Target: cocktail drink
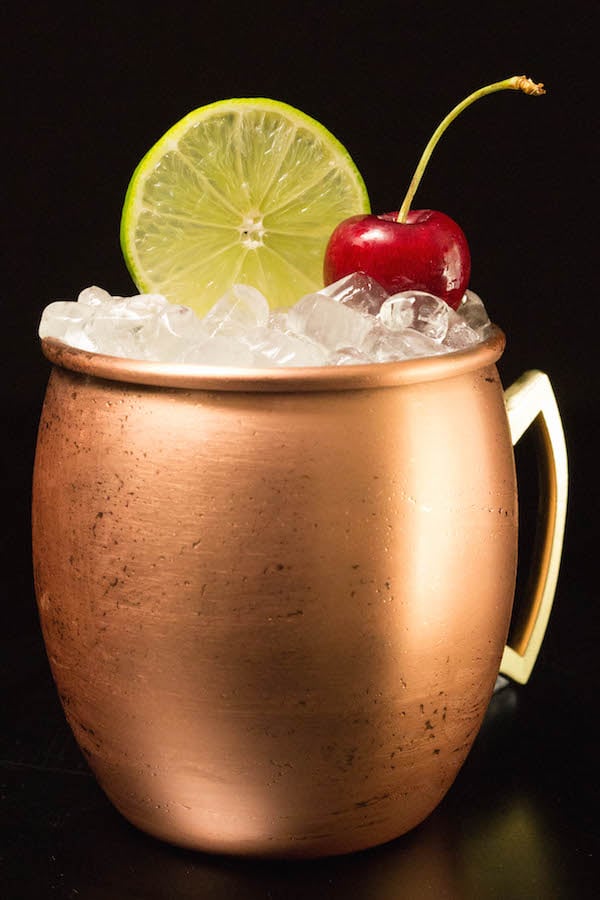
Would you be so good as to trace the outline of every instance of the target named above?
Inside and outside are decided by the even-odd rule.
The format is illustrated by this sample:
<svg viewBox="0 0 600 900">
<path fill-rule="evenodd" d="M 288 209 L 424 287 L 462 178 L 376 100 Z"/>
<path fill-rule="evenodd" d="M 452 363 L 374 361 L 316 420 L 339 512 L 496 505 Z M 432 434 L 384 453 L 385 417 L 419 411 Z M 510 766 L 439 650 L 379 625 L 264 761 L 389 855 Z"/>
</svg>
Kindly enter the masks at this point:
<svg viewBox="0 0 600 900">
<path fill-rule="evenodd" d="M 451 303 L 421 285 L 390 284 L 359 268 L 322 282 L 318 273 L 329 237 L 341 219 L 368 216 L 361 179 L 336 148 L 320 177 L 301 177 L 318 215 L 289 178 L 294 166 L 269 165 L 265 147 L 247 158 L 213 152 L 208 172 L 189 166 L 200 143 L 222 147 L 212 114 L 201 112 L 164 140 L 135 174 L 124 217 L 124 245 L 142 294 L 124 300 L 95 287 L 46 309 L 41 324 L 44 351 L 53 365 L 41 420 L 34 478 L 33 530 L 36 589 L 48 655 L 67 718 L 98 780 L 116 807 L 135 825 L 165 840 L 200 850 L 284 856 L 313 856 L 357 850 L 399 836 L 426 817 L 449 789 L 478 731 L 499 670 L 525 682 L 541 641 L 554 589 L 564 523 L 566 475 L 562 432 L 546 375 L 530 373 L 505 397 L 495 364 L 505 343 L 476 294 L 465 287 Z M 524 629 L 506 649 L 515 580 L 518 515 L 512 443 L 541 410 L 552 489 L 545 530 L 545 552 Z M 269 119 L 268 108 L 289 123 L 289 108 L 244 100 L 242 118 L 227 119 L 242 147 L 269 133 L 286 158 L 318 168 L 313 125 L 292 135 Z M 190 216 L 190 178 L 212 205 L 213 219 L 197 266 L 181 216 L 165 203 L 185 172 L 184 208 Z M 226 220 L 214 221 L 235 198 L 212 203 L 219 184 L 215 167 L 239 174 L 238 190 L 250 196 L 257 183 L 269 215 L 255 203 L 238 221 L 235 247 Z"/>
</svg>

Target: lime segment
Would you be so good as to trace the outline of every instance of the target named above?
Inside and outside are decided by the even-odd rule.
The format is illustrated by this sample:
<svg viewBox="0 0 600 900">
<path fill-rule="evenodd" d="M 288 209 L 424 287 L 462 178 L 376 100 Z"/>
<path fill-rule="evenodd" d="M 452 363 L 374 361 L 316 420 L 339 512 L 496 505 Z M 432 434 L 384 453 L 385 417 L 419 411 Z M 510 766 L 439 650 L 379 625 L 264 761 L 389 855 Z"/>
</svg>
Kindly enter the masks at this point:
<svg viewBox="0 0 600 900">
<path fill-rule="evenodd" d="M 121 242 L 127 266 L 140 292 L 162 293 L 172 302 L 191 306 L 201 315 L 235 283 L 252 284 L 266 296 L 272 308 L 292 305 L 300 296 L 322 287 L 323 258 L 327 242 L 337 223 L 350 216 L 370 211 L 365 184 L 349 154 L 336 138 L 314 119 L 284 103 L 266 99 L 235 99 L 217 102 L 191 112 L 169 130 L 143 158 L 134 173 L 126 194 L 121 223 Z"/>
</svg>

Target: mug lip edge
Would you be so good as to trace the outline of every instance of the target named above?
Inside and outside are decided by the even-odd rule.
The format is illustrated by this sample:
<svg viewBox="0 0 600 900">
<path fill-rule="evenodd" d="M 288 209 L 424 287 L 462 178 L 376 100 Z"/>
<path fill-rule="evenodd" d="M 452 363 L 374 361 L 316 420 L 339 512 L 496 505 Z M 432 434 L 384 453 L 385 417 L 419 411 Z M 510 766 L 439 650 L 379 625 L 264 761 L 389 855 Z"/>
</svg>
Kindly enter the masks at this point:
<svg viewBox="0 0 600 900">
<path fill-rule="evenodd" d="M 244 392 L 283 392 L 345 390 L 386 387 L 440 380 L 493 365 L 502 356 L 506 343 L 506 335 L 496 324 L 490 323 L 488 336 L 471 347 L 434 356 L 387 362 L 335 366 L 245 368 L 157 362 L 106 355 L 73 347 L 56 338 L 46 337 L 40 339 L 43 354 L 53 366 L 100 379 L 159 388 L 175 388 L 187 390 L 231 391 Z"/>
</svg>

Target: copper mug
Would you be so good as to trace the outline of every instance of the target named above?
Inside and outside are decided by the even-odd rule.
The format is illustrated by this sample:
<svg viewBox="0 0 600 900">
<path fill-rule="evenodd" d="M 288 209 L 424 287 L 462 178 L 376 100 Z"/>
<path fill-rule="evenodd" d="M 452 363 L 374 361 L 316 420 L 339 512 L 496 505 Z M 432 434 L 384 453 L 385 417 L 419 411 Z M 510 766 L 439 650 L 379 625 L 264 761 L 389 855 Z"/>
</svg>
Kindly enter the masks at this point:
<svg viewBox="0 0 600 900">
<path fill-rule="evenodd" d="M 67 719 L 98 781 L 116 808 L 139 829 L 178 845 L 210 852 L 309 858 L 354 851 L 390 840 L 415 827 L 438 805 L 456 777 L 481 724 L 499 672 L 525 682 L 538 652 L 554 593 L 564 530 L 567 478 L 564 438 L 550 382 L 542 372 L 529 372 L 504 394 L 495 364 L 504 349 L 504 335 L 495 327 L 481 346 L 443 356 L 386 364 L 306 369 L 248 370 L 190 367 L 125 360 L 72 349 L 53 339 L 43 340 L 43 351 L 53 364 L 41 417 L 33 484 L 33 539 L 36 592 L 48 656 Z M 541 552 L 519 635 L 505 648 L 513 603 L 517 558 L 517 496 L 513 444 L 534 419 L 544 435 L 545 499 Z"/>
</svg>

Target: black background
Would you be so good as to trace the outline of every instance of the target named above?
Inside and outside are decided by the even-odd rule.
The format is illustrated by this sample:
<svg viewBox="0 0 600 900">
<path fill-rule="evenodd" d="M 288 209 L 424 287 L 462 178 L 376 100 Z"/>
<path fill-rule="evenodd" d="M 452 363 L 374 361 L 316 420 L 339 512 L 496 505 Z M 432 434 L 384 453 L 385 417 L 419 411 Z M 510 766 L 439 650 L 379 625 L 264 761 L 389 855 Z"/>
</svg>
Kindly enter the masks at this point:
<svg viewBox="0 0 600 900">
<path fill-rule="evenodd" d="M 128 181 L 139 159 L 163 132 L 191 109 L 227 96 L 268 96 L 289 102 L 321 121 L 344 143 L 364 176 L 375 212 L 397 208 L 427 137 L 456 101 L 485 83 L 524 73 L 548 86 L 542 99 L 509 92 L 481 100 L 450 128 L 433 156 L 414 205 L 444 210 L 461 224 L 471 243 L 472 286 L 484 298 L 491 316 L 507 332 L 507 349 L 499 367 L 506 386 L 525 369 L 540 368 L 550 375 L 564 417 L 572 479 L 566 545 L 555 609 L 536 672 L 525 690 L 544 710 L 533 717 L 519 693 L 522 721 L 513 717 L 506 733 L 517 734 L 525 721 L 531 772 L 546 766 L 554 773 L 545 782 L 548 798 L 558 782 L 591 778 L 594 739 L 598 581 L 593 575 L 597 544 L 597 4 L 482 3 L 470 10 L 471 4 L 378 1 L 353 6 L 313 1 L 298 3 L 3 4 L 3 280 L 0 309 L 5 324 L 2 375 L 2 668 L 10 712 L 1 754 L 6 757 L 2 823 L 12 848 L 4 856 L 12 896 L 197 896 L 181 873 L 199 865 L 179 856 L 172 887 L 130 884 L 125 876 L 110 893 L 92 892 L 82 874 L 90 843 L 125 828 L 94 793 L 86 833 L 31 823 L 51 820 L 49 809 L 68 808 L 70 787 L 55 785 L 55 798 L 32 745 L 58 733 L 61 723 L 41 648 L 30 566 L 29 497 L 36 428 L 49 368 L 39 349 L 36 333 L 42 309 L 51 299 L 72 299 L 90 283 L 118 294 L 134 293 L 118 244 L 120 211 Z M 292 893 L 286 868 L 267 870 L 213 864 L 223 876 L 198 885 L 198 896 L 224 896 L 234 871 L 234 896 L 350 896 L 360 871 L 360 861 L 346 868 L 304 870 Z M 511 881 L 505 892 L 479 891 L 438 896 L 571 897 L 563 884 L 576 879 L 577 897 L 584 897 L 591 866 L 597 865 L 597 831 L 591 807 L 598 795 L 584 785 L 559 797 L 565 815 L 586 822 L 572 839 L 566 882 L 520 894 Z M 485 771 L 485 752 L 508 751 L 491 723 L 476 747 L 479 755 L 455 790 Z M 56 855 L 52 834 L 65 848 L 73 841 L 71 883 L 60 882 L 48 860 Z M 147 869 L 155 845 L 126 833 L 140 868 Z M 396 879 L 400 897 L 406 863 L 394 870 L 396 856 L 369 857 Z M 460 809 L 461 796 L 451 793 L 448 816 Z M 521 483 L 525 519 L 531 488 Z M 355 896 L 386 896 L 362 887 Z M 531 463 L 521 461 L 527 483 Z M 554 829 L 560 859 L 560 825 Z"/>
</svg>

